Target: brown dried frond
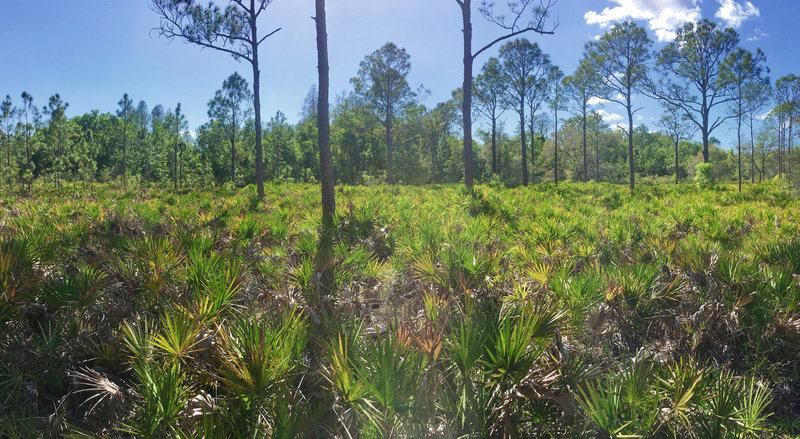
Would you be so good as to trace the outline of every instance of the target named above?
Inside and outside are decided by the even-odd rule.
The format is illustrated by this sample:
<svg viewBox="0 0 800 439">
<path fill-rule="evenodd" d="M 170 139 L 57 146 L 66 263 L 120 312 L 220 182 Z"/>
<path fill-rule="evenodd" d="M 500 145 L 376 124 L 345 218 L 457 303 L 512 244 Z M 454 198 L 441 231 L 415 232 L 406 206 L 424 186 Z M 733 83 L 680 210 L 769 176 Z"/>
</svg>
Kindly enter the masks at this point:
<svg viewBox="0 0 800 439">
<path fill-rule="evenodd" d="M 74 393 L 90 393 L 89 397 L 80 406 L 93 402 L 95 402 L 86 413 L 92 413 L 99 405 L 106 403 L 109 408 L 117 408 L 125 399 L 124 391 L 115 383 L 99 372 L 93 370 L 88 368 L 83 368 L 70 374 L 74 381 L 74 385 L 78 388 Z"/>
</svg>

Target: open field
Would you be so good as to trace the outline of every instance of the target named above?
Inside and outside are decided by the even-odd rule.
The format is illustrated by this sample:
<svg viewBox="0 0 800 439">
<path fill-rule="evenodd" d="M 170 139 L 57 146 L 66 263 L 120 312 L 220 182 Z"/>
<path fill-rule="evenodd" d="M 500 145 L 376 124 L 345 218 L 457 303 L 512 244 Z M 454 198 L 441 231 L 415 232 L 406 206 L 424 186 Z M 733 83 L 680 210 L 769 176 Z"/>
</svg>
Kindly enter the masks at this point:
<svg viewBox="0 0 800 439">
<path fill-rule="evenodd" d="M 690 185 L 641 185 L 633 198 L 627 187 L 592 183 L 510 189 L 479 186 L 473 196 L 454 186 L 338 187 L 334 294 L 321 294 L 314 266 L 318 243 L 319 187 L 314 185 L 267 185 L 265 202 L 255 196 L 255 189 L 204 191 L 120 190 L 102 186 L 66 198 L 45 190 L 29 198 L 0 197 L 0 437 L 359 437 L 697 437 L 798 437 L 800 425 L 800 200 L 775 182 L 746 187 L 740 196 L 733 185 L 705 191 Z"/>
</svg>

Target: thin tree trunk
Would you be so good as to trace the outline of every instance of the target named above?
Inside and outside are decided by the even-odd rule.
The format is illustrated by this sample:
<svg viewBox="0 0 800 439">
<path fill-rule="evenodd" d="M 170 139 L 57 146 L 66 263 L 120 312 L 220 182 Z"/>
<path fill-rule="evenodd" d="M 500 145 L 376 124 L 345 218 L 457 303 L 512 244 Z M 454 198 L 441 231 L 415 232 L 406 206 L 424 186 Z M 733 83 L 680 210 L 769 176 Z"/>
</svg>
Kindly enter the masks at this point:
<svg viewBox="0 0 800 439">
<path fill-rule="evenodd" d="M 231 165 L 230 170 L 231 176 L 231 180 L 234 186 L 235 186 L 236 182 L 235 173 L 235 133 L 234 135 L 231 139 Z"/>
<path fill-rule="evenodd" d="M 554 182 L 557 188 L 558 182 L 558 106 L 556 103 L 554 110 L 555 112 L 554 123 L 555 121 L 554 140 Z M 557 99 L 554 100 L 557 102 Z"/>
<path fill-rule="evenodd" d="M 781 179 L 782 177 L 783 166 L 782 157 L 782 151 L 784 139 L 784 129 L 783 125 L 784 125 L 783 119 L 781 116 L 779 119 L 779 125 L 778 138 L 779 136 L 778 145 L 778 178 Z"/>
<path fill-rule="evenodd" d="M 127 112 L 127 106 L 125 109 L 126 113 L 125 117 L 123 121 L 123 158 L 122 171 L 123 187 L 127 188 L 126 176 L 127 172 L 126 173 L 127 150 L 127 121 L 128 117 Z"/>
<path fill-rule="evenodd" d="M 675 184 L 679 184 L 679 147 L 680 139 L 675 137 L 674 142 L 674 158 L 675 180 Z"/>
<path fill-rule="evenodd" d="M 276 140 L 275 149 L 275 179 L 277 180 L 279 179 L 280 159 L 280 150 L 281 138 L 281 134 L 279 133 Z"/>
<path fill-rule="evenodd" d="M 255 128 L 256 166 L 257 194 L 259 198 L 264 198 L 263 152 L 262 137 L 262 124 L 261 113 L 260 90 L 260 74 L 258 56 L 258 37 L 256 23 L 254 0 L 251 0 L 250 4 L 251 36 L 253 80 Z"/>
<path fill-rule="evenodd" d="M 737 135 L 738 169 L 738 191 L 741 195 L 742 189 L 742 174 L 741 145 L 741 115 L 737 119 Z"/>
<path fill-rule="evenodd" d="M 789 116 L 788 143 L 787 141 L 787 155 L 788 171 L 791 176 L 793 169 L 793 161 L 791 160 L 792 156 L 793 142 L 793 119 L 791 113 Z"/>
<path fill-rule="evenodd" d="M 754 146 L 754 140 L 753 121 L 752 112 L 750 115 L 750 143 L 751 148 L 750 167 L 751 184 L 755 184 L 755 169 Z"/>
<path fill-rule="evenodd" d="M 387 113 L 387 118 L 385 128 L 385 132 L 387 151 L 387 181 L 390 185 L 394 184 L 393 171 L 393 157 L 392 130 L 392 115 Z"/>
<path fill-rule="evenodd" d="M 492 173 L 497 175 L 497 157 L 496 138 L 497 134 L 496 125 L 497 119 L 493 114 L 492 120 L 491 137 L 492 135 L 491 143 L 492 165 Z"/>
<path fill-rule="evenodd" d="M 582 121 L 582 135 L 583 157 L 583 180 L 584 182 L 588 181 L 587 153 L 587 149 L 586 122 L 587 122 L 586 117 L 586 111 L 585 106 L 583 110 Z"/>
<path fill-rule="evenodd" d="M 231 164 L 230 168 L 231 176 L 231 181 L 234 187 L 236 183 L 235 172 L 235 158 L 236 154 L 235 143 L 238 123 L 236 117 L 236 113 L 235 108 L 232 112 L 231 134 L 230 138 L 231 146 Z"/>
<path fill-rule="evenodd" d="M 173 175 L 174 191 L 177 192 L 178 182 L 178 144 L 176 139 L 173 144 L 173 159 L 174 157 Z"/>
<path fill-rule="evenodd" d="M 707 110 L 707 96 L 703 92 L 703 100 L 701 109 L 702 117 L 702 125 L 701 130 L 703 142 L 703 155 L 704 163 L 709 163 L 709 137 L 710 133 L 708 132 L 709 120 L 709 110 Z"/>
<path fill-rule="evenodd" d="M 633 115 L 631 110 L 630 95 L 630 89 L 627 98 L 627 104 L 628 102 L 627 111 L 629 124 L 628 137 L 628 152 L 629 158 L 630 180 L 630 188 L 632 194 L 635 187 L 635 168 L 634 161 L 633 138 Z"/>
<path fill-rule="evenodd" d="M 521 98 L 520 113 L 521 144 L 522 148 L 522 169 L 523 185 L 526 186 L 528 185 L 528 177 L 527 154 L 527 147 L 525 131 L 525 108 L 524 97 L 522 100 Z"/>
<path fill-rule="evenodd" d="M 600 182 L 600 178 L 599 159 L 600 158 L 599 151 L 600 138 L 599 137 L 599 131 L 597 131 L 597 126 L 595 129 L 595 138 L 596 142 L 595 147 L 595 163 L 596 167 L 595 172 L 595 178 L 596 182 Z"/>
<path fill-rule="evenodd" d="M 530 179 L 531 182 L 535 181 L 535 146 L 536 138 L 534 126 L 534 113 L 531 107 L 531 112 L 529 116 L 530 120 L 529 128 L 530 138 L 530 156 L 531 160 L 530 163 L 531 172 Z"/>
</svg>

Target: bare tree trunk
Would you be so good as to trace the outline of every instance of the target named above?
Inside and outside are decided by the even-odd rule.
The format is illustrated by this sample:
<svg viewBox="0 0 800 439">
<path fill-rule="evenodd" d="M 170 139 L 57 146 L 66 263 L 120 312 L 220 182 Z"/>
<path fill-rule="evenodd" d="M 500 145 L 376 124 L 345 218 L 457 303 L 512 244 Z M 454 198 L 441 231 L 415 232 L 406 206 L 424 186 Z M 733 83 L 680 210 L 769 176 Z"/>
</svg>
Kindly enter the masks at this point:
<svg viewBox="0 0 800 439">
<path fill-rule="evenodd" d="M 527 147 L 525 129 L 525 106 L 524 99 L 521 99 L 520 114 L 521 146 L 522 144 L 522 169 L 523 185 L 526 186 L 528 185 L 528 178 L 527 155 Z"/>
<path fill-rule="evenodd" d="M 473 188 L 473 176 L 472 157 L 473 153 L 472 136 L 472 117 L 471 119 L 473 67 L 474 58 L 472 54 L 472 35 L 471 12 L 471 0 L 462 0 L 459 4 L 462 10 L 463 32 L 463 63 L 464 67 L 463 76 L 463 84 L 462 89 L 463 93 L 462 106 L 463 132 L 464 183 L 467 189 Z"/>
<path fill-rule="evenodd" d="M 257 189 L 258 197 L 264 199 L 264 194 L 263 156 L 262 133 L 261 104 L 260 99 L 260 74 L 258 56 L 258 38 L 255 13 L 255 3 L 251 0 L 250 10 L 252 51 L 253 86 L 254 96 L 255 137 L 256 155 L 256 171 Z"/>
<path fill-rule="evenodd" d="M 582 121 L 582 135 L 583 157 L 583 180 L 584 182 L 588 181 L 587 153 L 587 141 L 586 128 L 587 130 L 586 123 L 586 111 L 584 106 Z"/>
<path fill-rule="evenodd" d="M 741 144 L 741 115 L 737 119 L 737 135 L 738 169 L 738 191 L 740 195 L 742 191 L 742 168 L 741 149 L 742 151 Z"/>
<path fill-rule="evenodd" d="M 385 128 L 385 132 L 387 151 L 387 181 L 390 185 L 394 184 L 393 171 L 393 157 L 392 132 L 392 121 L 393 115 L 387 113 L 387 118 Z"/>
<path fill-rule="evenodd" d="M 597 127 L 595 127 L 595 138 L 596 142 L 595 147 L 595 163 L 596 167 L 595 172 L 595 178 L 596 182 L 600 182 L 600 178 L 599 159 L 600 155 L 599 154 L 599 146 L 600 142 L 599 133 L 597 129 Z"/>
<path fill-rule="evenodd" d="M 791 160 L 792 156 L 793 142 L 793 118 L 791 113 L 789 116 L 788 140 L 787 145 L 787 155 L 788 171 L 791 176 L 793 169 L 793 161 Z"/>
<path fill-rule="evenodd" d="M 173 169 L 173 175 L 174 191 L 177 192 L 178 182 L 178 144 L 176 139 L 173 144 L 173 156 L 174 160 Z"/>
<path fill-rule="evenodd" d="M 280 166 L 280 150 L 281 138 L 281 134 L 279 134 L 275 144 L 275 179 L 278 180 L 279 178 L 280 172 L 279 174 Z"/>
<path fill-rule="evenodd" d="M 535 146 L 536 138 L 534 126 L 534 116 L 532 108 L 529 117 L 530 121 L 529 125 L 530 141 L 530 176 L 531 182 L 535 182 Z"/>
<path fill-rule="evenodd" d="M 127 150 L 127 121 L 128 117 L 126 113 L 124 120 L 123 121 L 123 154 L 122 173 L 123 187 L 127 188 L 126 176 L 127 172 L 126 173 Z M 127 106 L 125 110 L 127 114 Z"/>
<path fill-rule="evenodd" d="M 331 294 L 335 286 L 335 279 L 332 261 L 332 248 L 335 208 L 335 201 L 334 174 L 330 141 L 329 98 L 329 72 L 325 0 L 316 0 L 316 14 L 315 18 L 317 38 L 318 70 L 319 77 L 317 118 L 320 161 L 322 209 L 322 228 L 319 264 L 317 269 L 321 274 L 320 286 L 324 294 Z"/>
<path fill-rule="evenodd" d="M 491 134 L 492 138 L 491 148 L 492 160 L 492 173 L 497 175 L 497 150 L 496 139 L 497 133 L 496 124 L 497 120 L 495 116 L 492 119 L 492 130 Z"/>
<path fill-rule="evenodd" d="M 235 173 L 235 134 L 231 138 L 231 167 L 230 165 L 231 180 L 234 186 L 235 186 L 236 182 Z"/>
<path fill-rule="evenodd" d="M 627 104 L 628 102 L 627 110 L 629 126 L 628 133 L 628 152 L 629 158 L 630 180 L 630 188 L 632 194 L 635 187 L 635 169 L 634 160 L 633 137 L 633 115 L 631 110 L 630 95 L 630 89 L 627 98 Z"/>
<path fill-rule="evenodd" d="M 555 112 L 554 123 L 555 121 L 554 140 L 554 182 L 557 188 L 558 182 L 558 106 L 556 103 L 554 110 Z M 557 102 L 557 100 L 554 101 Z"/>
<path fill-rule="evenodd" d="M 754 140 L 753 123 L 752 112 L 750 115 L 750 143 L 751 148 L 750 167 L 751 184 L 755 184 L 755 168 L 754 145 Z"/>
<path fill-rule="evenodd" d="M 702 124 L 701 131 L 703 142 L 703 153 L 704 163 L 709 163 L 709 134 L 708 130 L 709 122 L 709 111 L 705 108 L 707 108 L 707 98 L 704 92 L 703 96 L 702 109 Z"/>
<path fill-rule="evenodd" d="M 779 117 L 778 144 L 778 178 L 781 179 L 783 171 L 782 152 L 783 145 L 784 139 L 783 116 Z"/>
</svg>

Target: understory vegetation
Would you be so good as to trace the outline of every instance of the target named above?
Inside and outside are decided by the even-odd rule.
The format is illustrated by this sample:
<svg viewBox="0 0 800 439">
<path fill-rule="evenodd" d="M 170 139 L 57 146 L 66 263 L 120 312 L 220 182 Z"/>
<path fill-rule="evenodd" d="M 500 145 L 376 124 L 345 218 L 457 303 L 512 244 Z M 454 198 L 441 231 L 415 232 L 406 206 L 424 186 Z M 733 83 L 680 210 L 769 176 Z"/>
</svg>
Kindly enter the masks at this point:
<svg viewBox="0 0 800 439">
<path fill-rule="evenodd" d="M 101 184 L 64 195 L 44 187 L 23 198 L 0 194 L 0 438 L 56 437 L 285 438 L 671 437 L 690 438 L 798 437 L 800 424 L 800 202 L 777 181 L 746 186 L 740 195 L 734 185 L 640 185 L 632 195 L 627 187 L 603 183 L 568 183 L 521 188 L 478 186 L 470 193 L 453 185 L 338 187 L 334 254 L 335 293 L 321 295 L 316 267 L 320 223 L 318 186 L 297 184 L 267 185 L 265 200 L 253 188 L 204 190 L 119 189 Z"/>
</svg>

